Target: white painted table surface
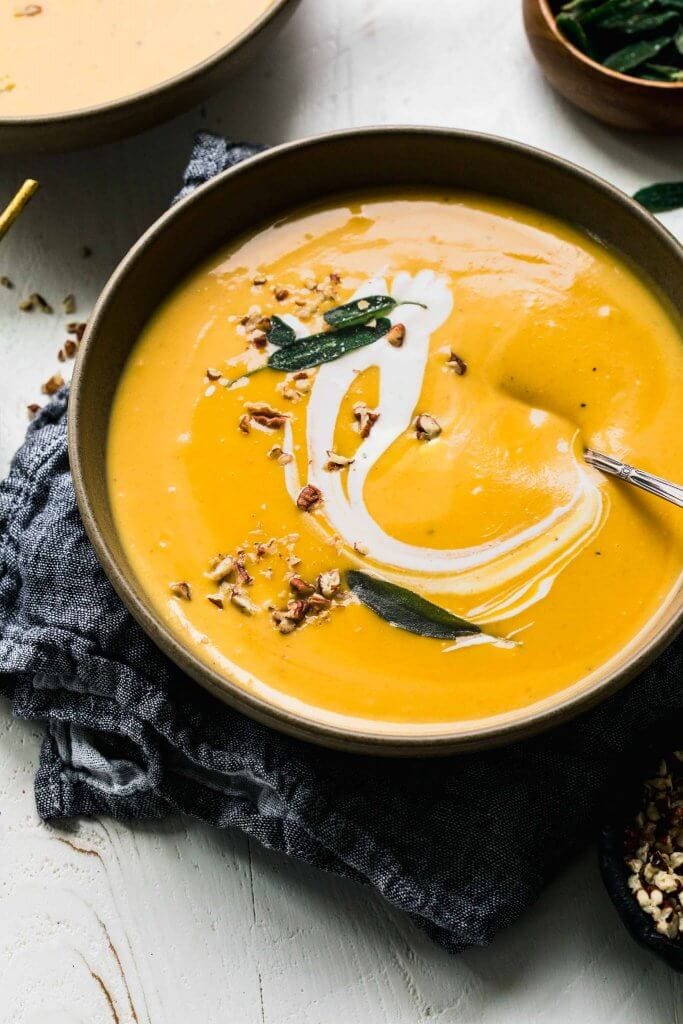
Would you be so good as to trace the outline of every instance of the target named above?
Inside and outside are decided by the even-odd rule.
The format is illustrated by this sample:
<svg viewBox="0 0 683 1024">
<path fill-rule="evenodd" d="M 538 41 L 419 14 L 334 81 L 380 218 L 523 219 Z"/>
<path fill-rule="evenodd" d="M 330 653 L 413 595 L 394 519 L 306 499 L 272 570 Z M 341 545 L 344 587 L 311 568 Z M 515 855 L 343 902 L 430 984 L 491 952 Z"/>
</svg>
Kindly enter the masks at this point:
<svg viewBox="0 0 683 1024">
<path fill-rule="evenodd" d="M 238 834 L 219 833 L 187 819 L 131 827 L 105 819 L 47 828 L 36 817 L 32 789 L 41 731 L 12 720 L 6 703 L 0 709 L 0 1021 L 4 1024 L 195 1024 L 422 1024 L 531 1024 L 536 1021 L 589 1024 L 672 1024 L 683 1018 L 683 981 L 636 947 L 625 934 L 600 883 L 593 849 L 586 852 L 519 922 L 488 948 L 450 958 L 371 892 L 264 851 Z M 213 128 L 230 136 L 274 143 L 319 131 L 372 123 L 423 123 L 490 131 L 535 144 L 583 164 L 629 191 L 643 184 L 683 176 L 681 142 L 620 135 L 576 113 L 548 89 L 530 56 L 522 30 L 519 0 L 307 0 L 269 53 L 206 106 L 142 136 L 90 152 L 44 158 L 0 158 L 0 200 L 6 200 L 25 176 L 38 177 L 43 189 L 0 247 L 0 272 L 15 280 L 16 291 L 0 290 L 0 471 L 3 475 L 26 427 L 26 403 L 40 399 L 39 384 L 58 367 L 55 356 L 64 336 L 64 316 L 19 313 L 19 295 L 37 290 L 56 302 L 73 290 L 85 315 L 110 271 L 143 229 L 163 210 L 177 186 L 196 128 Z M 671 214 L 669 225 L 683 235 L 683 215 Z M 95 251 L 87 261 L 78 252 L 84 243 Z"/>
</svg>

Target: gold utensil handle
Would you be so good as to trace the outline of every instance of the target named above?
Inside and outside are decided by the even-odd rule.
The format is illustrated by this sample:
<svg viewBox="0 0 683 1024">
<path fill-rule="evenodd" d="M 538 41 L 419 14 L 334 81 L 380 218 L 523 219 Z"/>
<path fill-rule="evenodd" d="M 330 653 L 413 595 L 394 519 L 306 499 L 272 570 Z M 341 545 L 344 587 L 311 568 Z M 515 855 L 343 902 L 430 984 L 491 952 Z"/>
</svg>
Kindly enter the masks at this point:
<svg viewBox="0 0 683 1024">
<path fill-rule="evenodd" d="M 596 468 L 634 485 L 657 496 L 665 499 L 679 507 L 683 507 L 683 487 L 665 479 L 626 464 L 610 456 L 588 449 L 584 454 L 585 461 Z"/>
</svg>

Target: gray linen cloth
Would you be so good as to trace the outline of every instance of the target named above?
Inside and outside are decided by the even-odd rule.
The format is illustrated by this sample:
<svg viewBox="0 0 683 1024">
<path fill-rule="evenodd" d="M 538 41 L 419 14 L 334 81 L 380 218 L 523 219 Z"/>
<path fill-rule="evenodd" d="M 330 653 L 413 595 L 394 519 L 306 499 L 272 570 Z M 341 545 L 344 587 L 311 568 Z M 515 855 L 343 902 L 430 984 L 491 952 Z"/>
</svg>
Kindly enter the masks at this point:
<svg viewBox="0 0 683 1024">
<path fill-rule="evenodd" d="M 658 721 L 668 721 L 682 710 L 682 641 L 677 641 L 638 679 L 606 703 L 575 722 L 533 740 L 491 752 L 427 761 L 376 759 L 333 752 L 287 738 L 222 705 L 187 678 L 163 656 L 122 606 L 98 563 L 82 528 L 69 472 L 65 422 L 67 395 L 62 391 L 33 422 L 0 490 L 0 683 L 18 718 L 45 723 L 45 735 L 34 787 L 39 812 L 47 821 L 82 815 L 137 819 L 187 813 L 221 828 L 237 828 L 270 848 L 369 885 L 408 914 L 450 952 L 489 942 L 496 932 L 516 919 L 578 847 L 595 833 L 622 759 Z M 256 150 L 205 134 L 198 137 L 181 195 Z"/>
</svg>

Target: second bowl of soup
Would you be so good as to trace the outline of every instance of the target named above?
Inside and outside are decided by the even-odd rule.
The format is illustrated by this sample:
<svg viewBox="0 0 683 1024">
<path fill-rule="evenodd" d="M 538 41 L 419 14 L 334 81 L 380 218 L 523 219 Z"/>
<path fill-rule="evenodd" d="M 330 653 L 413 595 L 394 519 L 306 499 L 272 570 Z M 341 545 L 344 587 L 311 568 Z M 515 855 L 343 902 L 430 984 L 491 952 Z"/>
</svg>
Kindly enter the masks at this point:
<svg viewBox="0 0 683 1024">
<path fill-rule="evenodd" d="M 474 158 L 490 169 L 567 175 L 578 210 L 585 190 L 622 212 L 659 252 L 660 275 L 681 260 L 676 246 L 654 222 L 599 182 L 522 147 L 453 134 L 380 133 L 361 135 L 359 145 L 412 146 L 413 176 L 402 183 L 351 181 L 328 161 L 344 136 L 269 155 L 211 185 L 168 216 L 124 267 L 101 301 L 77 375 L 72 441 L 79 497 L 106 568 L 153 636 L 192 674 L 257 716 L 313 738 L 391 752 L 425 752 L 504 737 L 543 724 L 607 692 L 659 648 L 680 617 L 683 522 L 676 509 L 600 476 L 582 461 L 589 446 L 681 480 L 683 349 L 675 295 L 658 285 L 621 253 L 546 206 L 544 192 L 530 205 L 523 182 L 487 190 L 465 161 L 433 175 L 419 155 L 437 145 L 446 159 Z M 315 202 L 283 203 L 248 226 L 205 231 L 203 261 L 171 269 L 165 290 L 156 279 L 153 299 L 141 299 L 139 288 L 192 212 L 226 209 L 232 190 L 263 205 L 258 175 L 280 179 L 289 159 L 317 166 L 329 191 Z M 117 304 L 135 291 L 136 323 L 119 339 L 104 389 L 107 419 L 86 437 L 87 409 L 106 364 L 104 346 L 117 328 Z"/>
<path fill-rule="evenodd" d="M 45 0 L 39 3 L 5 4 L 0 11 L 0 141 L 4 151 L 64 149 L 90 145 L 133 132 L 184 110 L 210 94 L 257 51 L 298 4 L 298 0 L 195 0 L 191 3 L 161 3 L 157 0 Z"/>
</svg>

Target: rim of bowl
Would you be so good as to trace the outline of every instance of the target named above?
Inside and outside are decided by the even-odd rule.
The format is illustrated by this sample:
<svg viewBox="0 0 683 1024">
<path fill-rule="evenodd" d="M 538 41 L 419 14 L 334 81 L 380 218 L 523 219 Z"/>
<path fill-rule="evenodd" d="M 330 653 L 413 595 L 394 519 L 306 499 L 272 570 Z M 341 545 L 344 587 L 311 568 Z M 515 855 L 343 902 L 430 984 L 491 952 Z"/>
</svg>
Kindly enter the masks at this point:
<svg viewBox="0 0 683 1024">
<path fill-rule="evenodd" d="M 396 731 L 402 723 L 378 721 L 373 732 L 370 719 L 358 720 L 363 728 L 334 724 L 311 717 L 317 711 L 324 717 L 327 711 L 306 706 L 310 714 L 303 714 L 248 691 L 244 686 L 196 656 L 177 636 L 151 604 L 141 583 L 137 594 L 132 566 L 112 552 L 100 527 L 99 514 L 89 495 L 81 439 L 88 427 L 80 415 L 80 393 L 86 379 L 88 360 L 107 306 L 127 280 L 141 255 L 153 246 L 170 223 L 212 191 L 222 189 L 224 181 L 249 174 L 253 165 L 271 162 L 294 149 L 313 149 L 340 139 L 384 135 L 439 136 L 455 140 L 478 141 L 505 152 L 516 152 L 577 177 L 618 204 L 624 205 L 668 246 L 673 246 L 683 263 L 683 247 L 676 237 L 647 210 L 605 179 L 563 158 L 523 143 L 486 133 L 435 127 L 389 125 L 340 130 L 295 140 L 272 147 L 216 175 L 166 211 L 141 236 L 111 274 L 94 307 L 74 367 L 68 409 L 68 443 L 70 467 L 79 510 L 86 531 L 107 576 L 126 607 L 158 647 L 190 677 L 226 703 L 258 721 L 300 739 L 349 752 L 395 756 L 436 756 L 495 746 L 532 736 L 592 708 L 628 683 L 654 660 L 683 628 L 683 602 L 679 588 L 671 592 L 662 620 L 640 645 L 637 637 L 629 643 L 634 647 L 624 662 L 601 674 L 588 686 L 581 680 L 539 702 L 483 719 L 443 723 L 443 731 L 421 732 Z M 456 732 L 455 725 L 468 726 Z"/>
<path fill-rule="evenodd" d="M 663 82 L 646 79 L 641 79 L 606 67 L 588 56 L 563 35 L 557 26 L 556 17 L 553 11 L 549 0 L 535 0 L 543 16 L 555 39 L 571 52 L 576 59 L 587 66 L 601 72 L 607 77 L 621 83 L 633 83 L 643 87 L 651 87 L 656 89 L 675 90 L 683 88 L 683 82 Z"/>
<path fill-rule="evenodd" d="M 151 86 L 99 104 L 46 114 L 0 116 L 0 128 L 18 127 L 35 128 L 84 122 L 102 115 L 122 111 L 172 91 L 186 82 L 211 70 L 247 42 L 258 35 L 288 4 L 297 2 L 297 0 L 274 0 L 270 6 L 238 35 L 203 60 L 182 71 Z"/>
</svg>

